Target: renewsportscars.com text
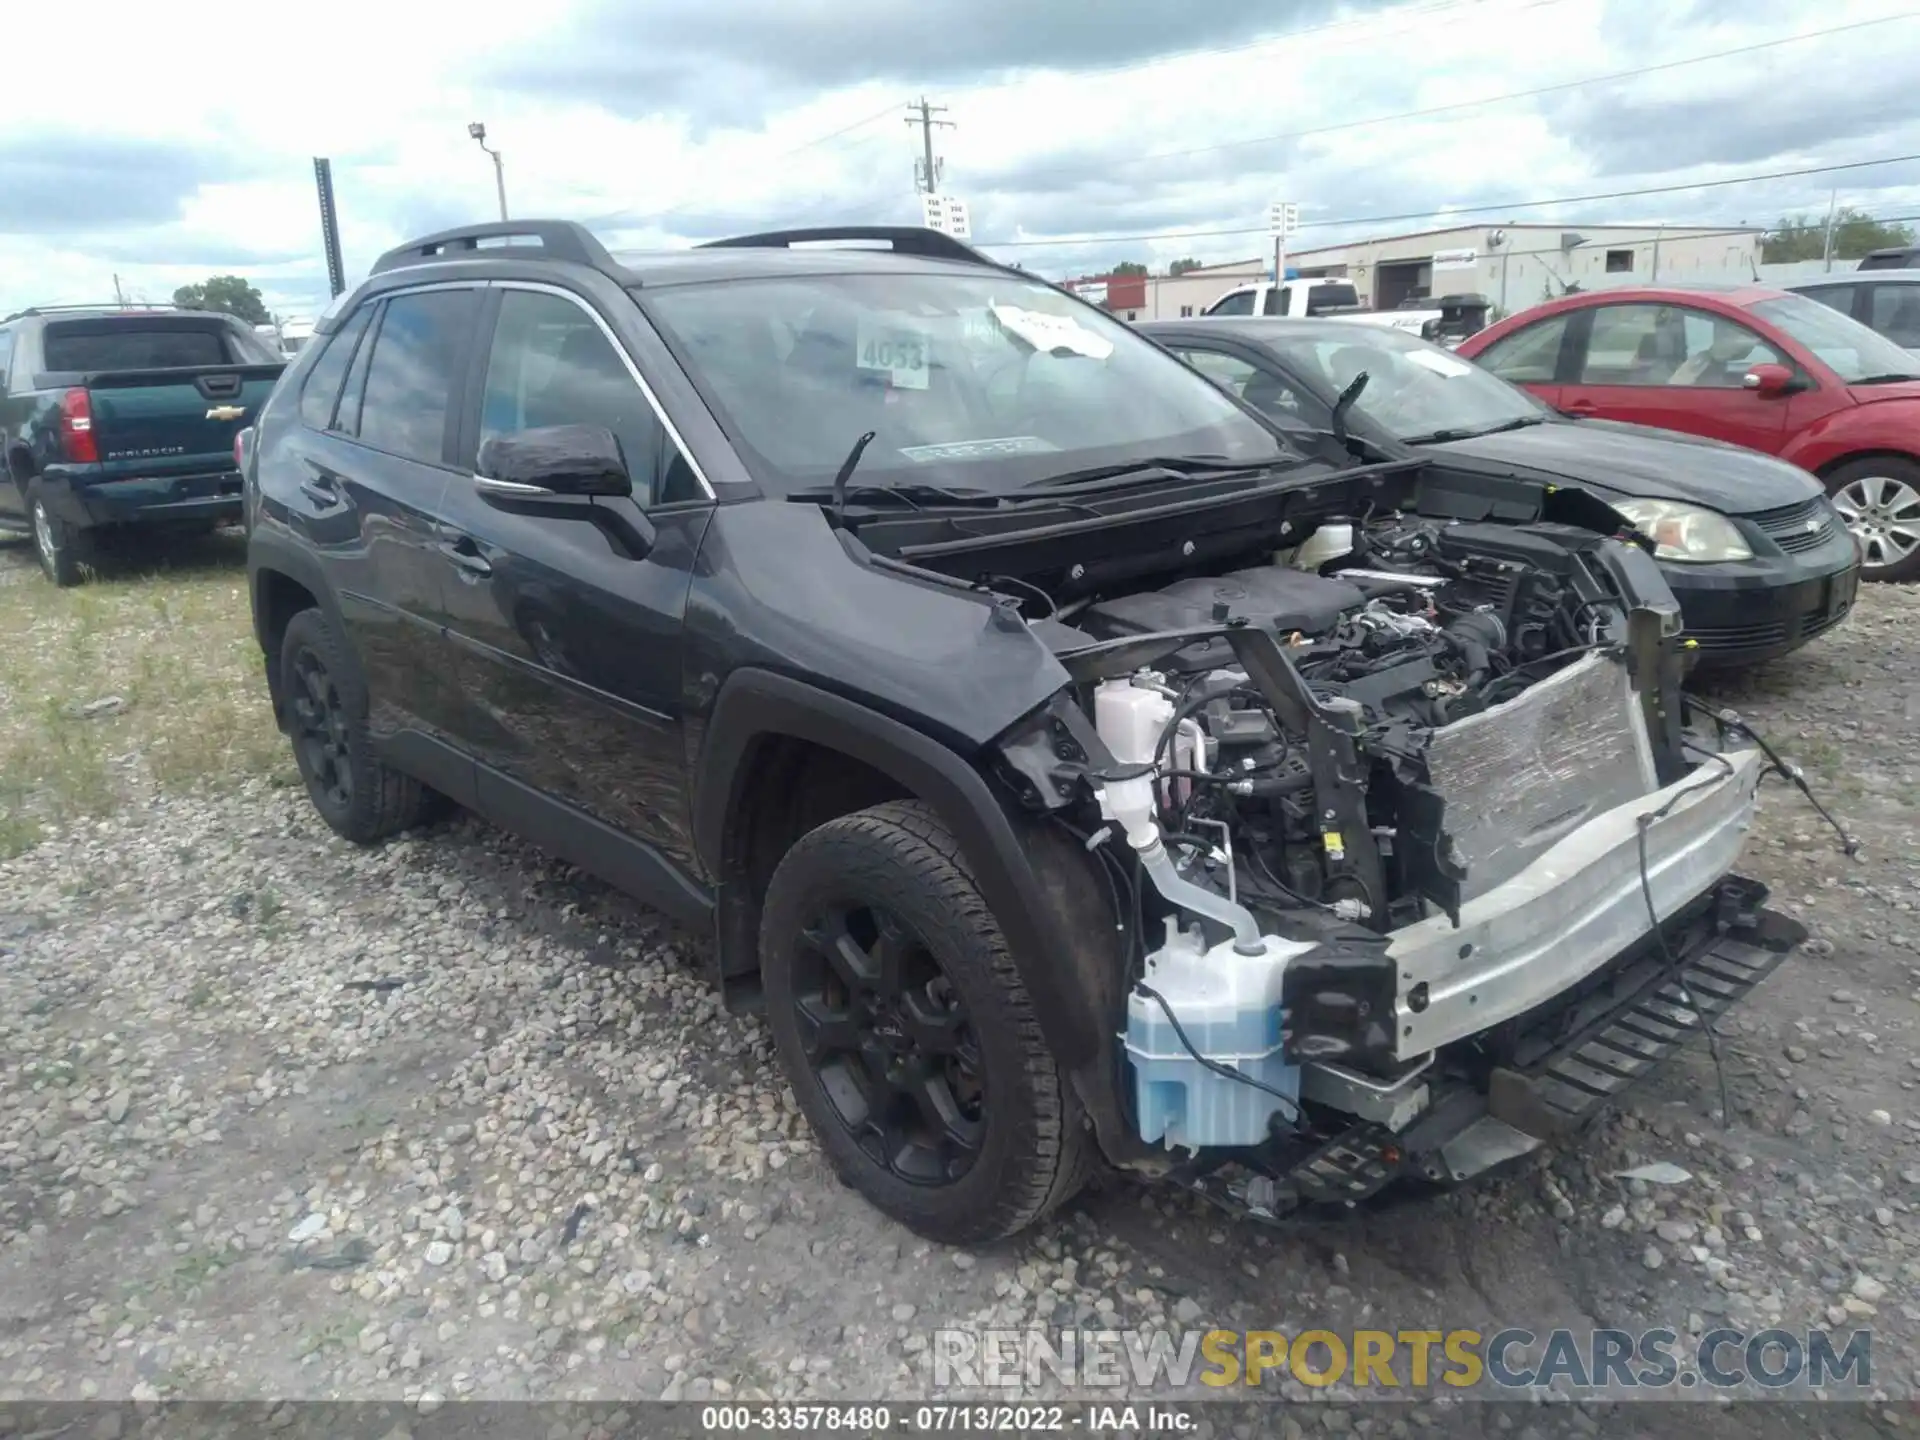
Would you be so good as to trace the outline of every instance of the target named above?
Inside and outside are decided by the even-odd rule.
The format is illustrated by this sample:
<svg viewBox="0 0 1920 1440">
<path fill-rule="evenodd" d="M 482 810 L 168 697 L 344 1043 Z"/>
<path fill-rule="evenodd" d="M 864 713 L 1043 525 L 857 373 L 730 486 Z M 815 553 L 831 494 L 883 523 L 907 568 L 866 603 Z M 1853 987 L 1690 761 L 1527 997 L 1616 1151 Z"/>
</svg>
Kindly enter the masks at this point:
<svg viewBox="0 0 1920 1440">
<path fill-rule="evenodd" d="M 1642 1390 L 1736 1389 L 1863 1390 L 1872 1385 L 1872 1332 L 1714 1329 L 1691 1342 L 1670 1328 L 1569 1330 L 1299 1330 L 1057 1330 L 1052 1329 L 936 1330 L 931 1337 L 932 1382 L 936 1392 L 1063 1385 L 1073 1389 L 1178 1390 L 1195 1384 L 1221 1390 L 1275 1383 L 1285 1376 L 1313 1388 L 1344 1384 L 1367 1390 L 1447 1388 Z"/>
</svg>

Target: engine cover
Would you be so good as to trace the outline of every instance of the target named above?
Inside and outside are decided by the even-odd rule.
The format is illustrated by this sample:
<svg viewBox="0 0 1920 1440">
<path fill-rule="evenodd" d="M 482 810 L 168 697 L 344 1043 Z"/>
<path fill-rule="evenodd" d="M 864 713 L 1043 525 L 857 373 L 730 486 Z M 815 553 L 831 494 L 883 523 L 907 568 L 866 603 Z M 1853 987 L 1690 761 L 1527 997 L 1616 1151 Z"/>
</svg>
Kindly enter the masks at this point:
<svg viewBox="0 0 1920 1440">
<path fill-rule="evenodd" d="M 1103 640 L 1220 623 L 1215 607 L 1225 606 L 1225 617 L 1316 636 L 1336 627 L 1345 611 L 1362 606 L 1368 597 L 1357 585 L 1290 568 L 1265 566 L 1231 572 L 1222 576 L 1185 579 L 1157 591 L 1116 597 L 1089 607 L 1078 623 Z M 1223 640 L 1181 651 L 1183 665 L 1220 663 L 1230 652 Z"/>
</svg>

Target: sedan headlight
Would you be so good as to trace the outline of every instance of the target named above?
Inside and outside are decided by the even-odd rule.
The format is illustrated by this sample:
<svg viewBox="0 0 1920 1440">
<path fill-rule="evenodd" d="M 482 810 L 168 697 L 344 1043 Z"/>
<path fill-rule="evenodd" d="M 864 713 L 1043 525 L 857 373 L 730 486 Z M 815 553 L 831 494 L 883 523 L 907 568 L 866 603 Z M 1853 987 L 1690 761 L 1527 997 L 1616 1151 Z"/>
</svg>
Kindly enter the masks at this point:
<svg viewBox="0 0 1920 1440">
<path fill-rule="evenodd" d="M 1736 527 L 1725 516 L 1708 509 L 1672 501 L 1653 499 L 1627 499 L 1614 501 L 1612 505 L 1638 529 L 1656 542 L 1655 557 L 1661 560 L 1697 563 L 1708 563 L 1752 559 L 1752 551 Z"/>
</svg>

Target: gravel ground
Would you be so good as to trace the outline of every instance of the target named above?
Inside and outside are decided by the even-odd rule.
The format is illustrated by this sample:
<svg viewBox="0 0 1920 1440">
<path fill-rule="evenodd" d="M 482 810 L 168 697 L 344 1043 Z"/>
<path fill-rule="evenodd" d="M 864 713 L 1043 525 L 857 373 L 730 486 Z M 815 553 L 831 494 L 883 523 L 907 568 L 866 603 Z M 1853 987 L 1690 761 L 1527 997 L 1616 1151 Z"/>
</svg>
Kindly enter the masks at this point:
<svg viewBox="0 0 1920 1440">
<path fill-rule="evenodd" d="M 0 1398 L 329 1398 L 425 1403 L 461 1398 L 905 1397 L 926 1393 L 928 1333 L 938 1326 L 1450 1328 L 1872 1326 L 1876 1389 L 1904 1404 L 1920 1382 L 1920 1049 L 1920 865 L 1914 841 L 1920 773 L 1907 739 L 1920 731 L 1920 590 L 1868 591 L 1850 624 L 1792 659 L 1711 688 L 1796 758 L 1865 846 L 1847 860 L 1799 799 L 1771 781 L 1745 866 L 1817 937 L 1722 1028 L 1734 1116 L 1720 1125 L 1710 1057 L 1690 1051 L 1577 1148 L 1489 1184 L 1291 1231 L 1264 1230 L 1120 1180 L 1105 1181 L 1038 1232 L 979 1254 L 929 1246 L 880 1218 L 834 1182 L 777 1074 L 761 1022 L 724 1014 L 701 980 L 705 943 L 501 833 L 463 817 L 367 852 L 334 839 L 282 773 L 187 795 L 148 791 L 105 817 L 68 824 L 0 868 Z M 1402 1435 L 1444 1413 L 1443 1401 L 1380 1420 L 1323 1405 L 1306 1422 Z M 1665 1187 L 1610 1178 L 1631 1163 L 1677 1163 L 1690 1178 Z M 1338 1402 L 1287 1379 L 1277 1393 Z"/>
</svg>

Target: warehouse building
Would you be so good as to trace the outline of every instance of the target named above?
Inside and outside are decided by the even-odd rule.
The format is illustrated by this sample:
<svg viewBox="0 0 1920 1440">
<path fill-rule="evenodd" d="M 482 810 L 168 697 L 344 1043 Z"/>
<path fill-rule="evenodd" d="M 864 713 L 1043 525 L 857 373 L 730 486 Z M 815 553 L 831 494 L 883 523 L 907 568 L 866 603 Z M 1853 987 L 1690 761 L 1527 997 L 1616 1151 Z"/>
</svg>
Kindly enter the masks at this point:
<svg viewBox="0 0 1920 1440">
<path fill-rule="evenodd" d="M 1648 225 L 1478 224 L 1288 251 L 1287 267 L 1303 276 L 1340 275 L 1353 281 L 1363 301 L 1376 309 L 1393 309 L 1413 298 L 1461 293 L 1485 294 L 1501 312 L 1517 311 L 1573 289 L 1592 290 L 1620 284 L 1757 278 L 1762 228 Z M 1149 279 L 1132 318 L 1166 319 L 1198 314 L 1228 290 L 1272 275 L 1271 256 L 1192 270 L 1180 276 Z"/>
</svg>

